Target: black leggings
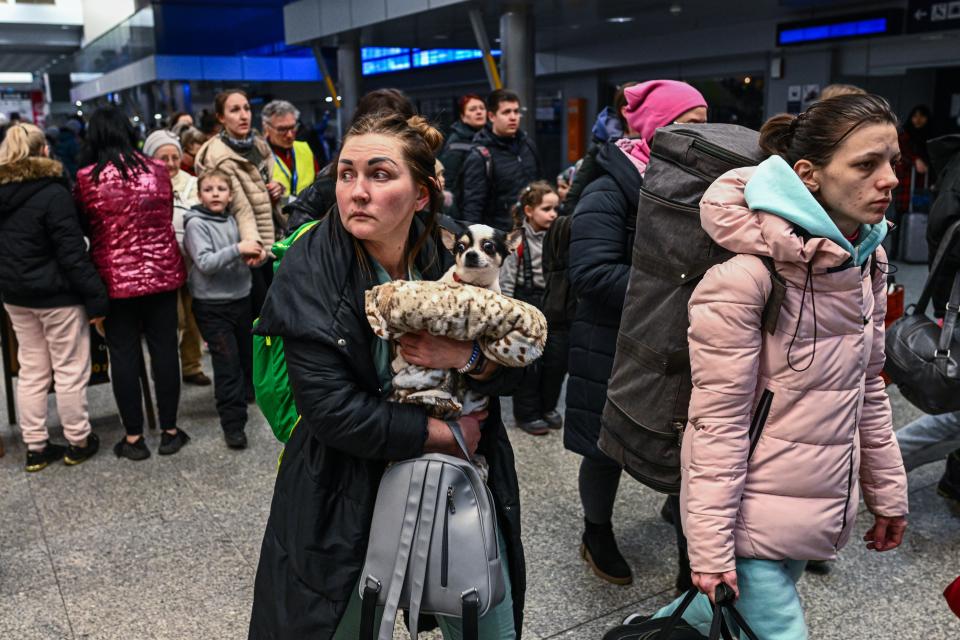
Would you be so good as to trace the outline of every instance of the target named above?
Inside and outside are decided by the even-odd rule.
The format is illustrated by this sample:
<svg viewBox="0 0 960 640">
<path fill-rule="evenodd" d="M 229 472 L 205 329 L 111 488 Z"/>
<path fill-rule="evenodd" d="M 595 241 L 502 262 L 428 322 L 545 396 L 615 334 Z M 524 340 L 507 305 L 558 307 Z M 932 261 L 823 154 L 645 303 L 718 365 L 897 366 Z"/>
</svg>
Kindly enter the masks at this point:
<svg viewBox="0 0 960 640">
<path fill-rule="evenodd" d="M 141 338 L 145 336 L 149 353 L 160 427 L 166 431 L 177 427 L 177 413 L 180 390 L 180 370 L 178 336 L 177 290 L 169 292 L 121 299 L 111 299 L 109 311 L 105 323 L 105 331 L 110 360 L 110 375 L 115 398 L 123 424 L 129 436 L 143 434 L 143 410 L 140 371 L 142 360 Z"/>
<path fill-rule="evenodd" d="M 579 473 L 579 490 L 585 517 L 589 522 L 596 524 L 605 524 L 611 521 L 616 497 L 622 472 L 621 467 L 612 460 L 601 461 L 594 458 L 583 457 Z M 667 496 L 668 507 L 672 513 L 678 552 L 678 565 L 681 572 L 688 573 L 690 569 L 687 548 L 687 542 L 682 529 L 679 496 Z"/>
<path fill-rule="evenodd" d="M 585 517 L 589 522 L 596 524 L 605 524 L 611 521 L 615 502 L 622 472 L 621 467 L 615 462 L 609 459 L 603 461 L 589 457 L 584 457 L 581 462 L 579 473 L 579 490 Z"/>
<path fill-rule="evenodd" d="M 556 409 L 567 368 L 569 345 L 569 335 L 567 331 L 550 329 L 542 357 L 528 367 L 523 384 L 513 395 L 513 411 L 515 419 L 519 422 L 529 422 L 540 419 L 547 413 Z"/>
</svg>

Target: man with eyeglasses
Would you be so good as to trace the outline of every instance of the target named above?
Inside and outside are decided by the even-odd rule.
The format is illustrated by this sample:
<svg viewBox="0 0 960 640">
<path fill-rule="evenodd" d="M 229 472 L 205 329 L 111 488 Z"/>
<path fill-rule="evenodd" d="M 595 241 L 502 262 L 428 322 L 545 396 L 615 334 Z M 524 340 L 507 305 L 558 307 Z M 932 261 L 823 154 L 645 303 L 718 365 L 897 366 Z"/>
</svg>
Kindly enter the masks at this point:
<svg viewBox="0 0 960 640">
<path fill-rule="evenodd" d="M 319 167 L 312 151 L 306 142 L 296 140 L 299 123 L 299 111 L 290 102 L 283 100 L 274 100 L 265 105 L 262 112 L 263 130 L 275 157 L 272 180 L 284 186 L 282 205 L 292 201 L 314 182 L 316 176 L 319 171 Z"/>
</svg>

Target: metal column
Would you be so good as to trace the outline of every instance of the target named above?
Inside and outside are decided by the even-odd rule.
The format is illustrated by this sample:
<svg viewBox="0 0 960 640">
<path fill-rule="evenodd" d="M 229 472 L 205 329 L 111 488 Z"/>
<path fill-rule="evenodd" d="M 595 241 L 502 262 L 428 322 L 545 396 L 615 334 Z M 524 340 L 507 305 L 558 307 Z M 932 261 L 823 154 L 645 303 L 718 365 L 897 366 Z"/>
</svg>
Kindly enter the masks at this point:
<svg viewBox="0 0 960 640">
<path fill-rule="evenodd" d="M 337 52 L 337 57 L 339 88 L 341 99 L 341 106 L 340 115 L 342 119 L 344 130 L 352 118 L 360 96 L 361 78 L 361 57 L 359 37 L 357 31 L 341 34 Z"/>
<path fill-rule="evenodd" d="M 527 5 L 518 3 L 505 6 L 500 22 L 502 54 L 501 61 L 504 78 L 504 87 L 518 94 L 520 98 L 524 116 L 521 122 L 522 128 L 532 137 L 535 131 L 535 51 L 533 18 Z"/>
<path fill-rule="evenodd" d="M 477 43 L 482 53 L 483 57 L 484 68 L 487 76 L 491 91 L 503 88 L 498 68 L 492 55 L 488 37 L 481 13 L 479 9 L 474 8 L 469 11 L 469 16 Z"/>
</svg>

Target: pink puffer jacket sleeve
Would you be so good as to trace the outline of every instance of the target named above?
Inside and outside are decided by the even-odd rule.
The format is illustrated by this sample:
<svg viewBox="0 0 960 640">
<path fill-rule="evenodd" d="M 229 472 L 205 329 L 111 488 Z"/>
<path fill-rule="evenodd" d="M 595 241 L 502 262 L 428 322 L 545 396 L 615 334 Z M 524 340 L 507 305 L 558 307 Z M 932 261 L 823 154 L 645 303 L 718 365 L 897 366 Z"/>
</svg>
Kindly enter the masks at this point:
<svg viewBox="0 0 960 640">
<path fill-rule="evenodd" d="M 864 402 L 859 427 L 859 437 L 861 449 L 860 480 L 865 502 L 870 511 L 876 515 L 891 516 L 905 516 L 908 512 L 907 479 L 898 444 L 893 430 L 891 409 L 884 383 L 880 375 L 885 360 L 884 345 L 887 289 L 886 275 L 872 264 L 872 288 L 875 301 L 872 320 L 873 329 L 871 354 L 866 373 Z M 886 253 L 880 247 L 875 258 L 880 264 L 887 264 Z"/>
<path fill-rule="evenodd" d="M 690 566 L 697 572 L 718 573 L 736 569 L 734 531 L 747 470 L 750 420 L 755 398 L 761 342 L 761 315 L 771 284 L 766 268 L 756 257 L 742 255 L 709 270 L 693 294 L 689 308 L 690 327 L 688 332 L 693 384 L 688 426 L 684 435 L 682 493 L 686 514 L 684 526 L 689 545 Z"/>
</svg>

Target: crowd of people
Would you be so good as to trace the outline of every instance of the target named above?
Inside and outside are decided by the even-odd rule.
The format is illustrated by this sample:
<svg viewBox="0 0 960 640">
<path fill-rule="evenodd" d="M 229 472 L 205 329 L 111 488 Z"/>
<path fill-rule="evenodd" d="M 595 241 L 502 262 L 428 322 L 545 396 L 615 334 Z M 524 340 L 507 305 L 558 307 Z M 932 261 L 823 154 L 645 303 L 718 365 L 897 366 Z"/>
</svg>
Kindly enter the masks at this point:
<svg viewBox="0 0 960 640">
<path fill-rule="evenodd" d="M 612 519 L 623 468 L 597 447 L 630 275 L 640 199 L 656 130 L 669 125 L 707 123 L 709 106 L 702 93 L 682 81 L 626 83 L 598 118 L 586 158 L 547 181 L 536 146 L 521 127 L 525 105 L 508 89 L 460 98 L 458 119 L 445 139 L 397 89 L 377 89 L 361 99 L 332 162 L 324 163 L 298 135 L 300 113 L 292 103 L 277 99 L 262 107 L 258 130 L 248 95 L 238 88 L 219 93 L 212 107 L 217 126 L 197 129 L 190 113 L 178 113 L 143 139 L 116 105 L 98 108 L 72 141 L 24 122 L 8 125 L 0 150 L 0 292 L 19 344 L 18 404 L 28 472 L 58 461 L 79 465 L 100 449 L 86 409 L 91 330 L 104 335 L 109 352 L 113 393 L 126 434 L 113 448 L 117 458 L 148 459 L 141 396 L 142 341 L 147 344 L 161 430 L 158 454 L 175 455 L 191 438 L 177 423 L 181 383 L 210 386 L 201 355 L 209 350 L 216 408 L 227 447 L 245 448 L 249 404 L 253 403 L 251 331 L 284 339 L 288 374 L 301 420 L 284 449 L 257 572 L 250 638 L 357 637 L 361 605 L 358 586 L 379 481 L 388 463 L 432 452 L 460 455 L 454 431 L 418 406 L 388 402 L 392 354 L 426 368 L 464 370 L 466 387 L 492 398 L 487 410 L 457 420 L 468 449 L 484 455 L 496 512 L 507 597 L 480 619 L 480 639 L 520 637 L 526 586 L 516 465 L 497 398 L 511 395 L 517 432 L 541 437 L 561 428 L 565 447 L 580 456 L 579 489 L 584 519 L 580 554 L 601 580 L 628 585 L 634 576 L 614 537 Z M 776 115 L 759 131 L 765 162 L 723 175 L 703 194 L 699 218 L 707 236 L 737 256 L 706 271 L 690 302 L 690 372 L 694 386 L 682 446 L 682 489 L 665 501 L 661 515 L 675 526 L 677 541 L 677 590 L 702 592 L 683 618 L 706 633 L 717 588 L 726 583 L 759 637 L 786 640 L 807 637 L 796 583 L 809 563 L 830 562 L 849 539 L 857 512 L 859 485 L 874 521 L 864 540 L 873 551 L 894 550 L 903 540 L 908 512 L 905 469 L 950 456 L 940 492 L 960 502 L 960 421 L 955 414 L 926 417 L 905 429 L 899 446 L 883 381 L 886 208 L 897 192 L 899 166 L 910 161 L 914 173 L 939 172 L 939 225 L 958 218 L 957 144 L 952 157 L 931 162 L 920 134 L 928 115 L 915 109 L 904 130 L 884 99 L 851 87 L 824 98 L 799 115 Z M 438 280 L 454 259 L 438 239 L 443 217 L 519 235 L 499 274 L 501 292 L 543 310 L 550 326 L 542 359 L 520 370 L 475 358 L 475 344 L 427 334 L 407 335 L 396 346 L 375 336 L 365 319 L 364 291 L 392 280 Z M 762 331 L 767 268 L 752 256 L 768 256 L 787 285 L 780 322 L 793 333 Z M 51 382 L 67 445 L 52 443 L 44 423 Z M 750 421 L 770 389 L 778 394 L 757 447 Z M 318 222 L 289 248 L 278 271 L 273 243 L 314 221 Z M 444 638 L 462 637 L 459 619 L 439 617 Z M 566 379 L 566 414 L 557 410 Z M 653 615 L 670 616 L 680 600 Z"/>
</svg>

